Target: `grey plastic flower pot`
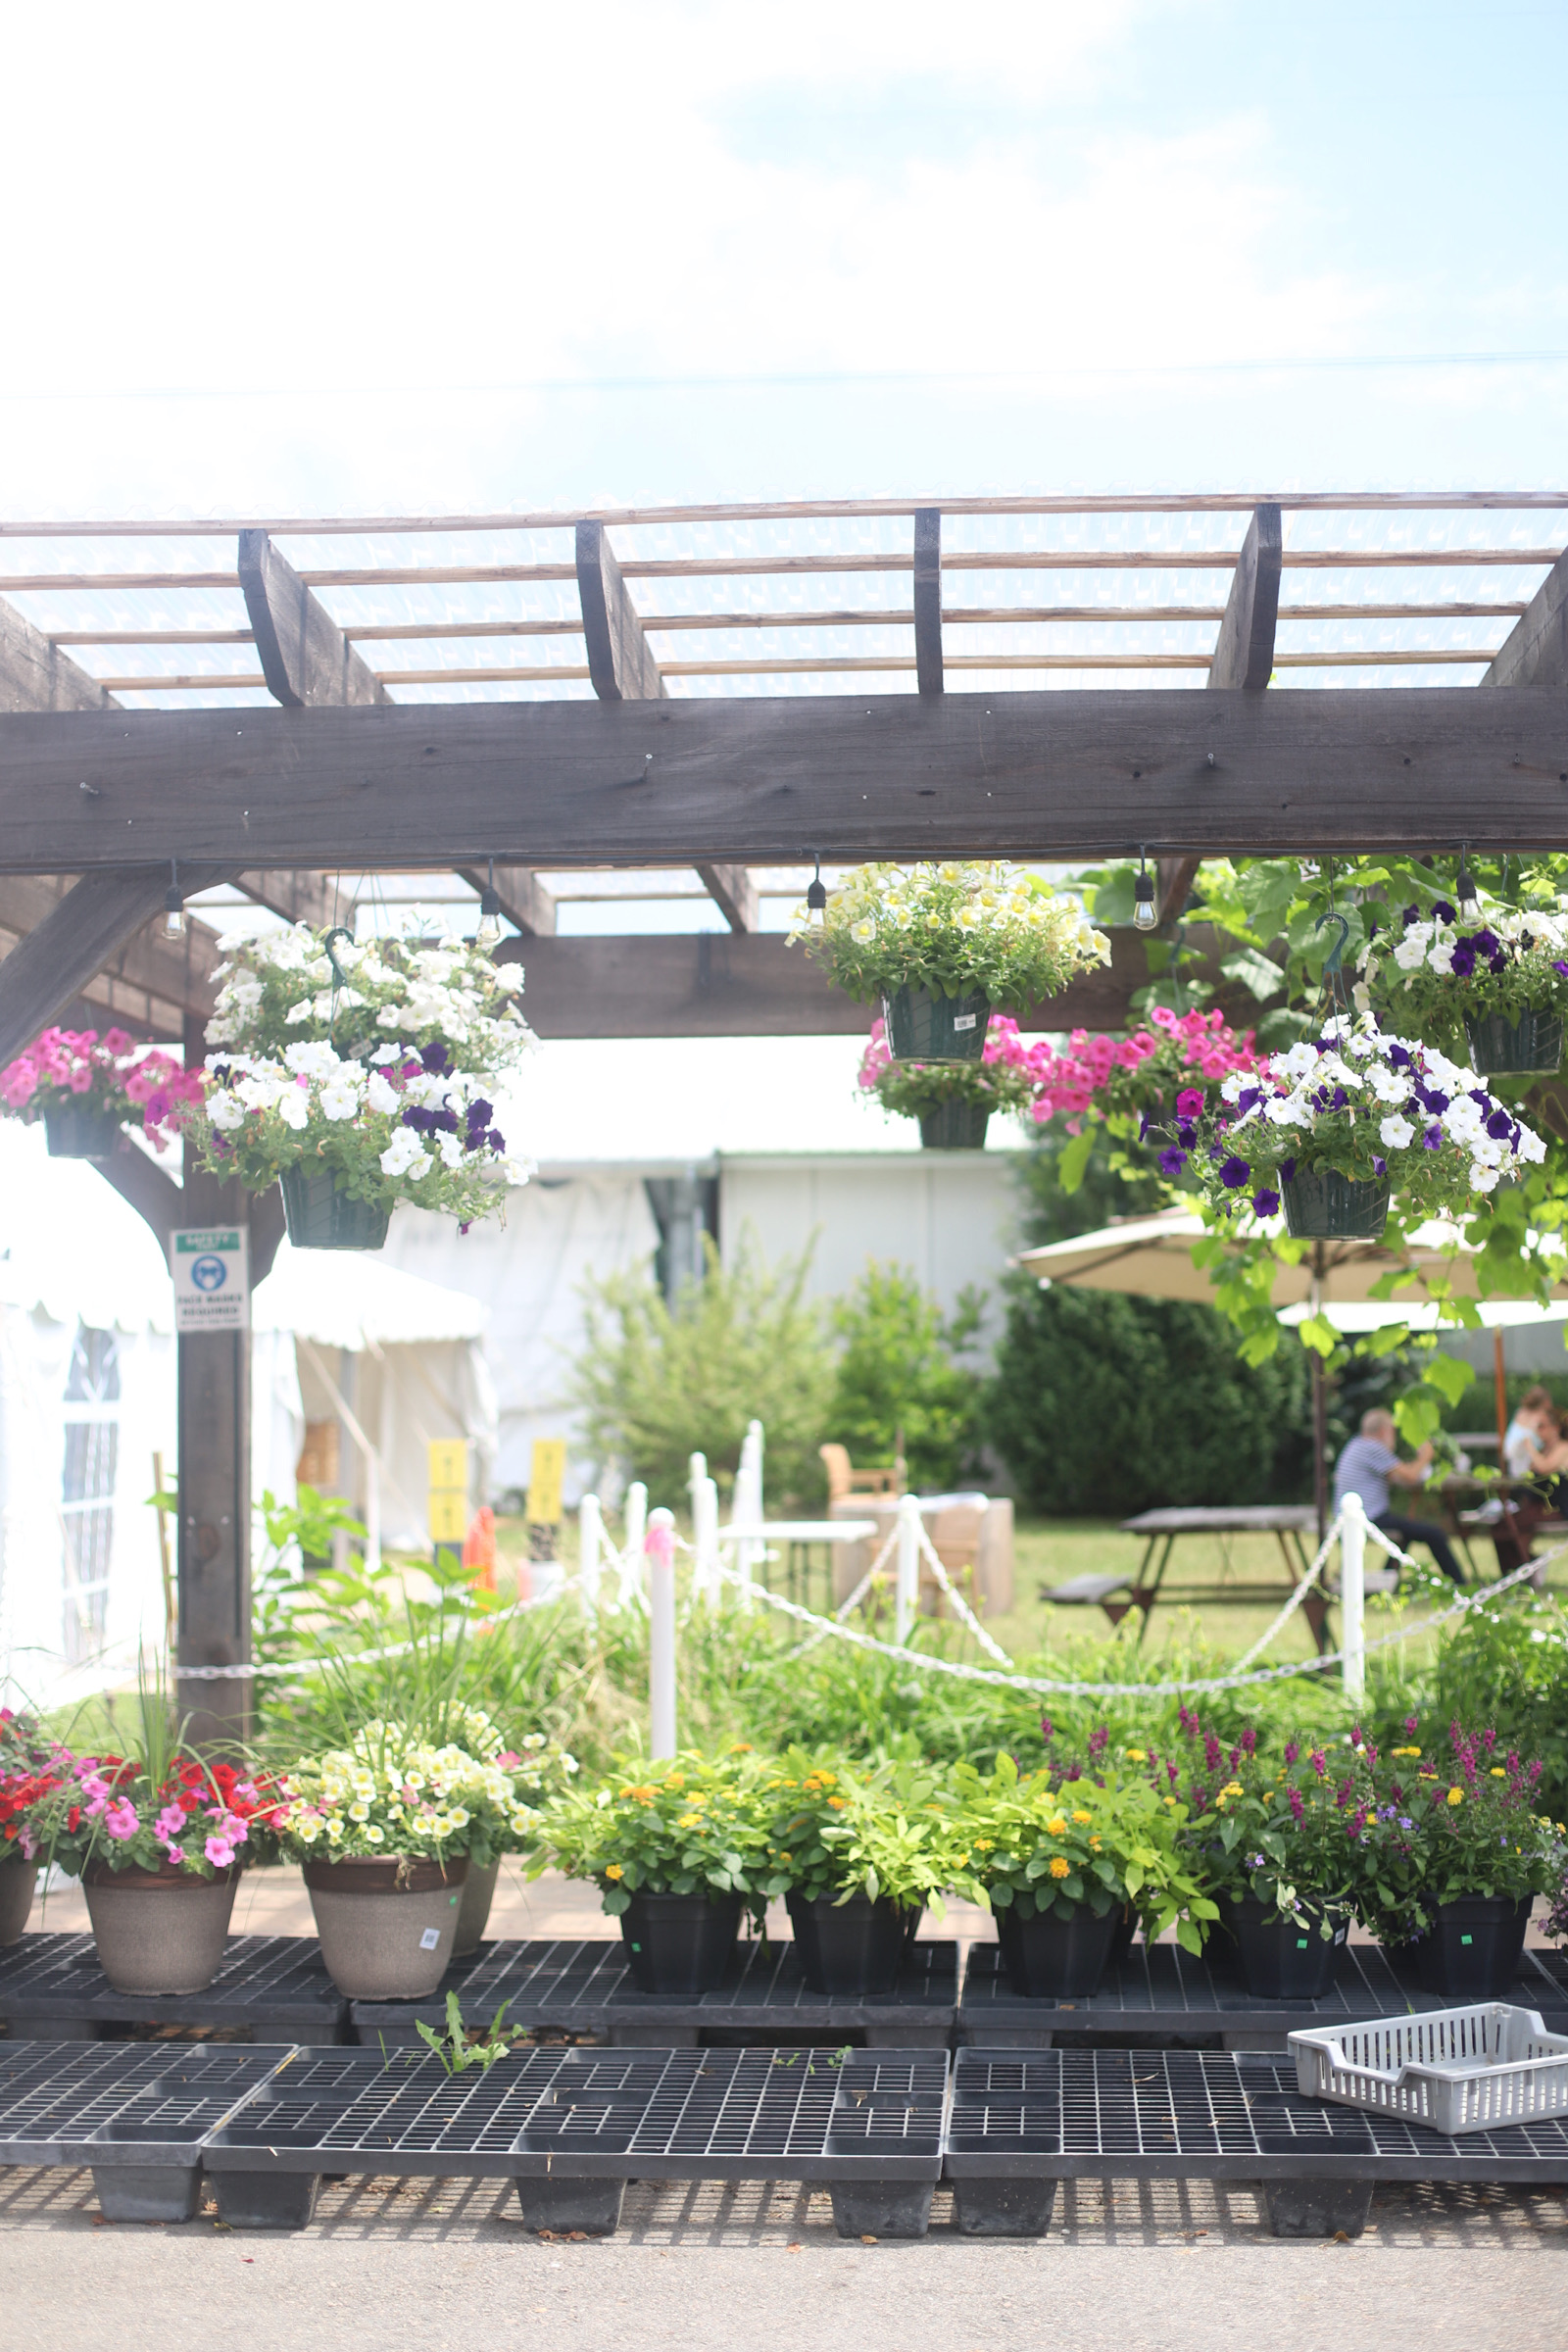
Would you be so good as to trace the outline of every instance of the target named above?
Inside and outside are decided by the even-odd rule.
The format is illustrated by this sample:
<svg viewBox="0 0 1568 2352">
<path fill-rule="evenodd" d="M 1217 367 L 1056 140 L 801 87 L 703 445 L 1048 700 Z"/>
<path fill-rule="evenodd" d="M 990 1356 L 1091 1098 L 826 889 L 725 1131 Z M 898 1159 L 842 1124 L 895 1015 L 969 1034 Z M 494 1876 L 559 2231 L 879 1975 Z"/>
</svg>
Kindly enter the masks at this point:
<svg viewBox="0 0 1568 2352">
<path fill-rule="evenodd" d="M 468 1866 L 466 1855 L 441 1861 L 395 1857 L 306 1863 L 303 1876 L 312 1901 L 324 1965 L 339 1990 L 352 2000 L 422 1999 L 437 1989 L 452 1956 Z"/>
<path fill-rule="evenodd" d="M 1507 1999 L 1519 1966 L 1534 1898 L 1477 1897 L 1437 1905 L 1432 1927 L 1415 1947 L 1423 1990 L 1462 2002 Z"/>
<path fill-rule="evenodd" d="M 1386 1179 L 1362 1181 L 1348 1179 L 1335 1169 L 1301 1170 L 1283 1184 L 1282 1195 L 1288 1232 L 1293 1238 L 1380 1240 L 1389 1212 L 1391 1187 Z"/>
<path fill-rule="evenodd" d="M 464 1956 L 475 1950 L 484 1936 L 498 1880 L 500 1862 L 498 1858 L 482 1870 L 471 1863 L 463 1889 L 453 1952 L 454 1957 Z"/>
<path fill-rule="evenodd" d="M 907 1913 L 885 1896 L 874 1903 L 862 1892 L 840 1904 L 827 1899 L 809 1900 L 792 1888 L 786 1897 L 796 1949 L 808 1989 L 822 1995 L 848 1997 L 890 1994 L 896 1989 L 909 1937 Z M 912 1916 L 917 1926 L 920 1913 L 917 1909 Z"/>
<path fill-rule="evenodd" d="M 1293 1918 L 1281 1918 L 1274 1906 L 1251 1896 L 1225 1901 L 1221 1907 L 1223 1929 L 1234 1941 L 1236 1964 L 1247 1990 L 1256 1999 L 1310 2000 L 1320 1997 L 1328 1987 L 1336 1953 L 1348 1938 L 1348 1917 L 1335 1915 L 1332 1938 L 1322 1938 L 1316 1918 L 1300 1922 Z"/>
<path fill-rule="evenodd" d="M 1094 1993 L 1103 1977 L 1123 1916 L 1116 1906 L 1098 1916 L 1086 1905 L 1076 1907 L 1070 1920 L 1037 1914 L 1024 1921 L 1010 1904 L 998 1913 L 998 1936 L 1012 1991 L 1025 1998 L 1074 1998 Z"/>
<path fill-rule="evenodd" d="M 205 1990 L 221 1962 L 240 1873 L 238 1865 L 208 1880 L 172 1865 L 168 1871 L 112 1870 L 106 1861 L 92 1860 L 85 1867 L 81 1880 L 101 1968 L 117 1992 L 153 1995 L 189 1994 Z"/>
<path fill-rule="evenodd" d="M 21 1854 L 14 1854 L 0 1864 L 0 1946 L 15 1944 L 24 1934 L 32 1903 L 38 1868 L 37 1862 L 28 1862 Z"/>
<path fill-rule="evenodd" d="M 951 998 L 906 985 L 882 999 L 889 1053 L 896 1061 L 943 1062 L 978 1062 L 983 1056 L 991 1008 L 990 1000 L 981 990 Z"/>
<path fill-rule="evenodd" d="M 283 1171 L 280 1180 L 289 1241 L 295 1248 L 374 1250 L 385 1245 L 391 1211 L 353 1198 L 342 1189 L 334 1171 L 324 1166 L 311 1168 L 301 1164 Z"/>
<path fill-rule="evenodd" d="M 981 1150 L 985 1144 L 991 1108 L 988 1104 L 953 1099 L 920 1115 L 919 1122 L 922 1148 L 941 1150 Z"/>
<path fill-rule="evenodd" d="M 1554 1075 L 1562 1062 L 1563 1023 L 1561 1015 L 1532 1008 L 1511 1023 L 1501 1014 L 1464 1016 L 1472 1066 L 1479 1075 Z"/>
<path fill-rule="evenodd" d="M 119 1141 L 122 1123 L 120 1113 L 83 1102 L 64 1100 L 45 1106 L 43 1113 L 48 1152 L 51 1156 L 105 1160 L 111 1157 Z"/>
</svg>

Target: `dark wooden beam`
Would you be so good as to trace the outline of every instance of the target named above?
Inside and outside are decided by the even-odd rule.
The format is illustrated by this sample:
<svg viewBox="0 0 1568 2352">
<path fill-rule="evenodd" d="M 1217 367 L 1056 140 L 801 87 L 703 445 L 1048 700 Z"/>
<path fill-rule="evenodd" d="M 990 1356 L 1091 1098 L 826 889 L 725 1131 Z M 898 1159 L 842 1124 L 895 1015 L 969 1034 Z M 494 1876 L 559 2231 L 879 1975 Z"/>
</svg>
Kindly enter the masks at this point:
<svg viewBox="0 0 1568 2352">
<path fill-rule="evenodd" d="M 917 688 L 923 697 L 944 692 L 942 628 L 941 553 L 941 511 L 933 508 L 915 510 L 913 520 L 913 601 Z"/>
<path fill-rule="evenodd" d="M 558 923 L 555 899 L 534 873 L 525 867 L 496 865 L 494 878 L 503 913 L 525 937 L 553 937 Z M 472 864 L 455 868 L 461 879 L 482 894 L 489 885 L 488 865 Z"/>
<path fill-rule="evenodd" d="M 171 941 L 164 936 L 161 918 L 134 932 L 77 991 L 82 998 L 116 1010 L 115 982 L 181 1012 L 209 1018 L 217 994 L 211 975 L 220 960 L 215 933 L 198 920 L 188 920 L 182 939 Z M 73 886 L 63 877 L 0 875 L 0 928 L 21 938 L 34 931 L 54 912 Z"/>
<path fill-rule="evenodd" d="M 79 711 L 118 709 L 115 698 L 10 604 L 0 599 L 0 711 Z"/>
<path fill-rule="evenodd" d="M 386 704 L 390 698 L 312 590 L 262 530 L 244 530 L 238 539 L 238 574 L 266 682 L 274 699 L 285 708 L 297 709 Z"/>
<path fill-rule="evenodd" d="M 1568 557 L 1567 553 L 1556 562 L 1480 680 L 1482 687 L 1515 686 L 1561 689 L 1568 686 Z"/>
<path fill-rule="evenodd" d="M 659 700 L 668 693 L 602 523 L 586 520 L 575 525 L 576 567 L 589 672 L 598 699 L 607 702 Z"/>
<path fill-rule="evenodd" d="M 830 987 L 820 966 L 777 933 L 727 936 L 718 934 L 571 937 L 501 944 L 496 960 L 522 964 L 525 976 L 523 1004 L 530 1022 L 543 1038 L 647 1038 L 672 1036 L 867 1035 L 875 1010 Z M 1019 1014 L 1026 1030 L 1117 1029 L 1128 1024 L 1132 994 L 1149 984 L 1150 975 L 1144 940 L 1129 928 L 1112 932 L 1112 963 L 1084 976 L 1055 998 Z M 1217 983 L 1222 945 L 1205 929 L 1194 934 L 1202 975 Z M 1219 982 L 1226 1009 L 1245 1019 L 1251 999 Z"/>
<path fill-rule="evenodd" d="M 54 1019 L 162 906 L 169 882 L 168 867 L 96 870 L 83 876 L 0 963 L 0 1065 L 10 1060 Z M 232 868 L 192 866 L 182 870 L 184 885 L 194 892 L 231 878 Z"/>
<path fill-rule="evenodd" d="M 1200 858 L 1191 856 L 1160 858 L 1156 862 L 1156 904 L 1159 930 L 1167 933 L 1178 923 L 1187 905 L 1193 884 L 1201 863 Z"/>
<path fill-rule="evenodd" d="M 695 869 L 733 933 L 756 933 L 759 928 L 759 903 L 756 888 L 746 867 L 738 864 L 699 862 Z"/>
<path fill-rule="evenodd" d="M 235 877 L 237 886 L 252 900 L 293 923 L 303 922 L 318 930 L 341 923 L 353 928 L 356 902 L 341 892 L 332 877 L 308 871 L 272 871 L 244 870 Z"/>
<path fill-rule="evenodd" d="M 240 868 L 408 870 L 496 859 L 545 869 L 683 862 L 793 863 L 817 851 L 831 863 L 899 856 L 1071 858 L 1128 855 L 1358 854 L 1421 845 L 1521 853 L 1568 846 L 1568 692 L 1488 697 L 1463 689 L 1241 693 L 1107 690 L 981 695 L 675 699 L 637 704 L 549 702 L 298 712 L 219 710 L 0 715 L 0 871 L 60 872 L 179 860 Z"/>
<path fill-rule="evenodd" d="M 1265 504 L 1254 510 L 1238 560 L 1207 680 L 1209 687 L 1260 692 L 1267 687 L 1273 667 L 1283 544 L 1282 516 L 1279 505 Z"/>
</svg>

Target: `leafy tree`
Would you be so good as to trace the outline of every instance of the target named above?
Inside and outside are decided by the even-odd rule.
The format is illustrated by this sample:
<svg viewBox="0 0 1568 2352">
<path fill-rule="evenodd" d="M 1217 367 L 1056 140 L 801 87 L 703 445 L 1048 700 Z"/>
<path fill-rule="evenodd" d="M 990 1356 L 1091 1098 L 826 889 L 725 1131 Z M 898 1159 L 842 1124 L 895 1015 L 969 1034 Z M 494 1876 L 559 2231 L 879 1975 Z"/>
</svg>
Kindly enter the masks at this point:
<svg viewBox="0 0 1568 2352">
<path fill-rule="evenodd" d="M 950 1319 L 907 1268 L 871 1261 L 852 1293 L 831 1310 L 831 1327 L 842 1348 L 826 1432 L 861 1462 L 892 1462 L 901 1428 L 910 1486 L 925 1492 L 948 1490 L 956 1483 L 977 1439 L 982 1381 L 978 1372 L 954 1360 L 973 1346 L 979 1332 L 985 1295 L 966 1290 Z"/>
</svg>

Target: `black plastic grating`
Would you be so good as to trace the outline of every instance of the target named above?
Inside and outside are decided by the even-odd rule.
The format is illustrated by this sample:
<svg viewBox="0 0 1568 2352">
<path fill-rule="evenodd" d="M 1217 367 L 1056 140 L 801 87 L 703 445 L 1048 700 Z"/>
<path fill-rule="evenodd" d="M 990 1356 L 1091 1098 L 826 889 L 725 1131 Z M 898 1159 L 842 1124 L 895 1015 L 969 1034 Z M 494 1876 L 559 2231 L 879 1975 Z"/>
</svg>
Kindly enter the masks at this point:
<svg viewBox="0 0 1568 2352">
<path fill-rule="evenodd" d="M 956 1941 L 938 1939 L 911 1944 L 896 1990 L 886 1995 L 827 1996 L 807 1988 L 791 1940 L 748 1940 L 738 1943 L 722 1987 L 707 1994 L 649 1995 L 632 1985 L 623 1943 L 604 1937 L 580 1940 L 497 1940 L 450 1969 L 437 1994 L 417 2003 L 355 2002 L 352 2013 L 368 2043 L 377 2028 L 421 2018 L 434 2025 L 442 2020 L 446 1992 L 456 1990 L 468 2023 L 486 2023 L 505 2002 L 509 2025 L 596 2033 L 643 2017 L 745 2030 L 747 2024 L 853 2029 L 873 2015 L 889 2030 L 924 2011 L 920 2023 L 950 2027 L 958 2001 Z"/>
<path fill-rule="evenodd" d="M 1455 2138 L 1400 2120 L 1300 2095 L 1291 2056 L 1167 2050 L 965 2050 L 956 2053 L 947 2141 L 950 2170 L 982 2174 L 992 2169 L 1070 2173 L 1095 2169 L 1151 2174 L 1172 2171 L 1290 2174 L 1333 2168 L 1369 2178 L 1391 2165 L 1404 2178 L 1484 2178 L 1494 2168 L 1568 2180 L 1568 2119 L 1552 2119 Z M 1015 2160 L 1040 2158 L 1035 2168 Z"/>
<path fill-rule="evenodd" d="M 79 2161 L 91 2144 L 187 2150 L 193 2155 L 209 2132 L 266 2081 L 288 2052 L 278 2048 L 237 2048 L 231 2045 L 118 2043 L 67 2044 L 0 2044 L 0 2164 Z"/>
<path fill-rule="evenodd" d="M 299 2052 L 213 2140 L 210 2153 L 220 2166 L 237 2167 L 239 2151 L 318 2159 L 318 2169 L 497 2170 L 639 2170 L 653 2161 L 710 2175 L 849 2162 L 858 2170 L 938 2171 L 948 2060 L 945 2051 L 865 2052 L 537 2049 L 451 2079 L 431 2052 L 399 2051 L 383 2059 L 370 2052 Z"/>
<path fill-rule="evenodd" d="M 99 1965 L 92 1936 L 50 1934 L 26 1936 L 0 1953 L 0 2018 L 49 2022 L 146 2020 L 188 2024 L 232 2025 L 271 2031 L 273 2038 L 293 2038 L 293 2030 L 336 2030 L 346 2019 L 348 2005 L 326 1972 L 314 1936 L 230 1936 L 213 1983 L 200 1993 L 181 1995 L 127 1994 L 114 1989 Z"/>
<path fill-rule="evenodd" d="M 1293 2026 L 1341 2024 L 1453 2006 L 1451 1997 L 1422 1991 L 1414 1958 L 1393 1962 L 1377 1944 L 1346 1944 L 1335 1953 L 1330 1984 L 1321 1998 L 1271 2002 L 1250 1993 L 1236 1969 L 1226 1964 L 1217 1940 L 1211 1954 L 1195 1958 L 1173 1943 L 1134 1944 L 1122 1962 L 1106 1972 L 1101 1990 L 1069 2000 L 1024 1997 L 1012 1991 L 996 1942 L 975 1943 L 969 1948 L 957 2020 L 961 2037 L 998 2045 L 1026 2025 L 1117 2036 L 1130 2031 L 1182 2033 L 1255 2030 L 1287 2031 Z M 1568 2031 L 1568 1955 L 1527 1950 L 1508 2000 L 1541 2011 L 1549 2027 L 1555 2014 Z"/>
</svg>

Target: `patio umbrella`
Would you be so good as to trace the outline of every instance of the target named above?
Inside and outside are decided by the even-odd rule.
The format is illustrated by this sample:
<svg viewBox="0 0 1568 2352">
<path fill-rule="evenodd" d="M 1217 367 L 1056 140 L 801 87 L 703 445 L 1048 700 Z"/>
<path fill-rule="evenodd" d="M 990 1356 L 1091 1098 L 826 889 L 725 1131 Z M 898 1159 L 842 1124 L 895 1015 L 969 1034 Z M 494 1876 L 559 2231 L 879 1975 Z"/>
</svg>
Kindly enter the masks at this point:
<svg viewBox="0 0 1568 2352">
<path fill-rule="evenodd" d="M 1413 1328 L 1434 1328 L 1437 1311 L 1416 1284 L 1386 1302 L 1370 1299 L 1373 1287 L 1395 1266 L 1451 1279 L 1456 1296 L 1477 1298 L 1473 1257 L 1453 1225 L 1436 1219 L 1417 1227 L 1404 1246 L 1354 1240 L 1316 1241 L 1297 1265 L 1278 1261 L 1271 1296 L 1277 1308 L 1326 1314 L 1340 1328 L 1375 1328 L 1384 1322 L 1408 1321 Z M 1208 1273 L 1192 1262 L 1192 1246 L 1209 1232 L 1199 1214 L 1177 1207 L 1150 1217 L 1131 1218 L 1066 1241 L 1022 1251 L 1014 1261 L 1043 1283 L 1209 1303 L 1213 1298 Z M 1315 1496 L 1320 1536 L 1327 1524 L 1327 1428 L 1322 1357 L 1312 1352 Z M 1501 1325 L 1542 1319 L 1534 1303 L 1514 1300 L 1481 1306 L 1483 1321 L 1494 1325 L 1499 1432 L 1505 1421 Z M 1236 1241 L 1283 1238 L 1283 1219 L 1238 1220 Z M 1376 1308 L 1376 1320 L 1359 1326 L 1338 1323 L 1336 1309 Z M 1553 1285 L 1553 1298 L 1568 1299 L 1567 1260 L 1562 1279 Z"/>
</svg>

